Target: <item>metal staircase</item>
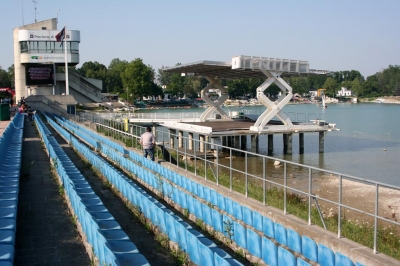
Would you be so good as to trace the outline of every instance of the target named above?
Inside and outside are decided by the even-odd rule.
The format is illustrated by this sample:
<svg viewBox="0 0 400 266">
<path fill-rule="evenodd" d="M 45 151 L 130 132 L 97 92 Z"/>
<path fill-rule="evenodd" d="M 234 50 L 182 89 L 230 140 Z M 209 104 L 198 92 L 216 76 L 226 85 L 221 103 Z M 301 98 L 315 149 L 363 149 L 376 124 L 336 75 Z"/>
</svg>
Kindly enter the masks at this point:
<svg viewBox="0 0 400 266">
<path fill-rule="evenodd" d="M 69 87 L 78 92 L 89 99 L 94 102 L 102 102 L 102 100 L 101 89 L 89 82 L 76 71 L 70 68 L 68 70 L 69 76 L 68 74 L 69 80 Z"/>
</svg>

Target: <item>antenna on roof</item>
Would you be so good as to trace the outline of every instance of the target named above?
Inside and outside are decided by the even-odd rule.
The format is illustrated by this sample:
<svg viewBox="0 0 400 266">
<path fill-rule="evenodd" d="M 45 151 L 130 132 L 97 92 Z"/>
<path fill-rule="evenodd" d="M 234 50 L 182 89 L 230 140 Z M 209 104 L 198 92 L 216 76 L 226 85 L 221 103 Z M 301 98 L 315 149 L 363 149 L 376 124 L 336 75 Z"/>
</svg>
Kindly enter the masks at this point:
<svg viewBox="0 0 400 266">
<path fill-rule="evenodd" d="M 36 15 L 36 8 L 37 10 L 36 6 L 37 2 L 33 0 L 32 1 L 35 5 L 35 24 L 37 22 Z"/>
<path fill-rule="evenodd" d="M 22 14 L 23 26 L 24 24 L 24 0 L 22 0 Z"/>
</svg>

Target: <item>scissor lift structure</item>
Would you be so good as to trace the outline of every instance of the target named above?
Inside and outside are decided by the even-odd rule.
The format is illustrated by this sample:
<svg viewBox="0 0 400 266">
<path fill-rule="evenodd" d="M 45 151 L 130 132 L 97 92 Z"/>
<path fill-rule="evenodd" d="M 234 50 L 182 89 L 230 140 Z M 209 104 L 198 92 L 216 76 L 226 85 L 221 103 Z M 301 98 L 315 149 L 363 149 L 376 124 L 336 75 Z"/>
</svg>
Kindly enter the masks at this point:
<svg viewBox="0 0 400 266">
<path fill-rule="evenodd" d="M 336 130 L 335 124 L 308 123 L 298 124 L 293 124 L 289 117 L 282 110 L 285 105 L 289 102 L 293 95 L 291 86 L 282 78 L 284 77 L 326 74 L 328 71 L 310 69 L 308 61 L 285 59 L 263 57 L 247 56 L 234 56 L 230 63 L 214 61 L 202 61 L 184 65 L 168 68 L 164 71 L 182 73 L 205 77 L 210 82 L 201 92 L 201 97 L 209 106 L 203 113 L 200 118 L 201 122 L 207 122 L 215 111 L 220 115 L 220 121 L 230 121 L 232 120 L 221 107 L 228 97 L 228 91 L 221 83 L 221 79 L 256 78 L 261 78 L 266 80 L 257 88 L 257 99 L 267 108 L 258 118 L 254 125 L 249 127 L 249 134 L 260 133 L 287 132 L 318 131 L 326 131 Z M 275 101 L 271 101 L 264 93 L 273 82 L 282 90 L 281 96 Z M 218 100 L 212 100 L 206 96 L 211 88 L 216 88 L 220 91 Z M 275 116 L 284 124 L 271 127 L 266 126 Z M 178 123 L 174 123 L 174 128 L 177 124 Z"/>
</svg>

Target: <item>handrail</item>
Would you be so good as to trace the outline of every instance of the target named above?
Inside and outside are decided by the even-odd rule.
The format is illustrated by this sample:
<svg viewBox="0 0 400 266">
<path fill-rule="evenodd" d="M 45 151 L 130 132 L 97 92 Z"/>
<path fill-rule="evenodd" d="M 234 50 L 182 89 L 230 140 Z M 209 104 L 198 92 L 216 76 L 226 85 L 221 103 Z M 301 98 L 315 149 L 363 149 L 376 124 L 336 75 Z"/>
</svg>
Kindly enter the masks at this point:
<svg viewBox="0 0 400 266">
<path fill-rule="evenodd" d="M 77 85 L 78 89 L 82 92 L 83 91 L 86 96 L 92 98 L 93 95 L 95 95 L 98 99 L 95 100 L 101 99 L 100 100 L 102 99 L 101 94 L 101 92 L 99 92 L 93 89 L 94 86 L 92 87 L 86 84 L 87 80 L 86 82 L 76 71 L 69 71 L 70 74 L 68 78 L 70 79 L 68 80 L 75 82 L 78 86 Z"/>
</svg>

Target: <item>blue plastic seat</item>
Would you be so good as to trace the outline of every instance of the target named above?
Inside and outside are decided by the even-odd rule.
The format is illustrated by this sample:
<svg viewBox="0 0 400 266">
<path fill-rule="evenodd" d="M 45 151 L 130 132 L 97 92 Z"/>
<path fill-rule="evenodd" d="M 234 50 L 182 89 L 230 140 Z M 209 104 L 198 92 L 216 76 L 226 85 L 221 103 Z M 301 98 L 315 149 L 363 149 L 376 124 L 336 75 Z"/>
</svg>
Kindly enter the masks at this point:
<svg viewBox="0 0 400 266">
<path fill-rule="evenodd" d="M 17 212 L 16 208 L 0 208 L 0 219 L 3 218 L 11 218 L 15 219 L 16 217 L 16 210 Z"/>
<path fill-rule="evenodd" d="M 275 238 L 274 226 L 274 222 L 270 219 L 266 217 L 263 216 L 263 230 L 262 230 L 265 235 L 271 238 Z"/>
<path fill-rule="evenodd" d="M 297 264 L 297 262 L 295 256 L 289 251 L 279 246 L 278 249 L 278 259 L 279 265 L 292 266 L 296 266 Z"/>
<path fill-rule="evenodd" d="M 346 266 L 354 266 L 354 264 L 350 258 L 338 252 L 336 252 L 335 257 L 335 265 Z"/>
<path fill-rule="evenodd" d="M 246 230 L 247 234 L 247 244 L 248 242 L 247 248 L 250 253 L 251 254 L 259 258 L 262 258 L 262 252 L 261 237 L 257 233 L 250 229 L 248 229 Z"/>
<path fill-rule="evenodd" d="M 225 204 L 226 208 L 225 211 L 229 214 L 234 216 L 234 209 L 233 202 L 230 198 L 226 197 L 225 200 Z"/>
<path fill-rule="evenodd" d="M 296 252 L 301 253 L 302 251 L 302 244 L 301 237 L 296 231 L 289 229 L 287 229 L 287 246 L 292 250 Z"/>
<path fill-rule="evenodd" d="M 193 233 L 197 231 L 188 230 L 187 229 L 186 234 L 187 248 L 188 246 L 187 253 L 191 261 L 198 265 L 201 265 L 201 255 L 198 248 L 199 242 L 197 237 L 196 234 Z"/>
<path fill-rule="evenodd" d="M 310 266 L 312 265 L 301 258 L 299 256 L 297 259 L 297 266 Z"/>
<path fill-rule="evenodd" d="M 12 230 L 2 229 L 4 230 L 0 230 L 0 244 L 9 244 L 15 246 L 15 232 L 16 231 Z"/>
<path fill-rule="evenodd" d="M 201 254 L 201 264 L 199 265 L 214 265 L 214 253 L 212 250 L 212 248 L 217 248 L 217 246 L 212 241 L 207 238 L 198 238 L 199 241 L 198 244 L 199 253 Z"/>
<path fill-rule="evenodd" d="M 322 266 L 335 266 L 335 255 L 333 251 L 329 248 L 324 245 L 320 244 L 318 244 L 318 263 Z"/>
<path fill-rule="evenodd" d="M 13 199 L 15 200 L 0 200 L 0 208 L 12 208 L 16 209 L 17 207 L 17 199 Z"/>
<path fill-rule="evenodd" d="M 218 193 L 217 194 L 218 200 L 216 205 L 220 210 L 225 211 L 226 211 L 225 201 L 225 197 L 222 195 Z"/>
<path fill-rule="evenodd" d="M 234 239 L 238 246 L 239 245 L 241 247 L 245 249 L 247 249 L 247 237 L 246 228 L 240 224 L 234 221 L 233 220 L 234 235 Z"/>
<path fill-rule="evenodd" d="M 202 210 L 203 217 L 202 219 L 207 225 L 212 226 L 212 219 L 211 208 L 209 206 L 202 203 L 201 202 Z"/>
<path fill-rule="evenodd" d="M 212 225 L 213 229 L 221 233 L 225 232 L 224 231 L 223 220 L 221 213 L 214 209 L 211 209 L 212 223 Z"/>
<path fill-rule="evenodd" d="M 274 223 L 274 229 L 275 237 L 276 241 L 280 243 L 280 244 L 287 245 L 287 232 L 286 228 L 282 225 L 277 223 Z"/>
<path fill-rule="evenodd" d="M 177 231 L 175 227 L 175 220 L 173 216 L 168 214 L 165 217 L 166 225 L 168 229 L 168 236 L 170 240 L 176 243 L 178 243 L 178 238 Z"/>
<path fill-rule="evenodd" d="M 3 262 L 13 262 L 15 250 L 14 252 L 14 246 L 9 244 L 0 244 L 0 261 Z"/>
<path fill-rule="evenodd" d="M 277 266 L 278 264 L 278 252 L 277 247 L 274 242 L 265 237 L 261 237 L 262 251 L 262 260 L 268 265 L 273 266 Z"/>
<path fill-rule="evenodd" d="M 0 221 L 0 230 L 13 230 L 15 233 L 16 229 L 16 223 L 15 219 L 9 218 L 1 218 Z"/>
<path fill-rule="evenodd" d="M 203 221 L 203 212 L 202 203 L 196 199 L 193 199 L 194 207 L 194 214 L 198 219 L 202 219 Z"/>
<path fill-rule="evenodd" d="M 317 262 L 318 260 L 318 249 L 317 245 L 314 240 L 306 236 L 302 236 L 302 254 L 309 260 Z"/>
<path fill-rule="evenodd" d="M 237 219 L 241 221 L 243 221 L 243 215 L 242 206 L 238 203 L 234 201 L 232 202 L 233 208 L 233 216 Z"/>
<path fill-rule="evenodd" d="M 259 213 L 255 211 L 253 211 L 253 222 L 252 226 L 257 230 L 258 230 L 262 232 L 263 230 L 263 216 Z"/>
<path fill-rule="evenodd" d="M 183 252 L 187 253 L 188 247 L 187 243 L 186 234 L 187 228 L 191 228 L 192 227 L 185 222 L 179 222 L 175 220 L 175 227 L 178 241 L 177 241 L 180 248 Z"/>
<path fill-rule="evenodd" d="M 249 208 L 245 206 L 242 206 L 243 222 L 244 222 L 248 225 L 252 226 L 253 224 L 253 211 Z"/>
<path fill-rule="evenodd" d="M 203 199 L 207 201 L 207 202 L 211 202 L 211 192 L 210 188 L 209 188 L 205 186 L 203 188 Z"/>
</svg>

